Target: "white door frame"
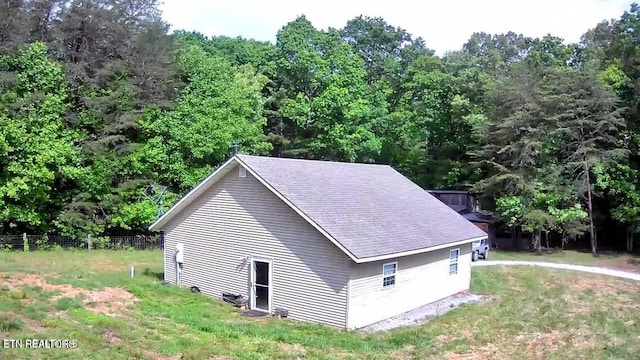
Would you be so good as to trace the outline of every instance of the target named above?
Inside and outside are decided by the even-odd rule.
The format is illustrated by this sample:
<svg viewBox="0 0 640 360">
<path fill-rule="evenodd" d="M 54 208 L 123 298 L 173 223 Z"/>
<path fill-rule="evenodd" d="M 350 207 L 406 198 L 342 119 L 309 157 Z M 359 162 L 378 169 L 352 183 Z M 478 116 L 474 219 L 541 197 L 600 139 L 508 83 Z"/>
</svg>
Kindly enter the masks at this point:
<svg viewBox="0 0 640 360">
<path fill-rule="evenodd" d="M 272 314 L 272 305 L 273 283 L 273 260 L 271 259 L 261 258 L 255 257 L 251 259 L 250 278 L 251 291 L 250 296 L 250 308 L 259 311 L 267 312 Z M 268 310 L 256 308 L 255 297 L 256 287 L 255 283 L 256 279 L 255 268 L 255 263 L 257 262 L 268 263 L 268 279 L 269 283 L 268 288 Z"/>
</svg>

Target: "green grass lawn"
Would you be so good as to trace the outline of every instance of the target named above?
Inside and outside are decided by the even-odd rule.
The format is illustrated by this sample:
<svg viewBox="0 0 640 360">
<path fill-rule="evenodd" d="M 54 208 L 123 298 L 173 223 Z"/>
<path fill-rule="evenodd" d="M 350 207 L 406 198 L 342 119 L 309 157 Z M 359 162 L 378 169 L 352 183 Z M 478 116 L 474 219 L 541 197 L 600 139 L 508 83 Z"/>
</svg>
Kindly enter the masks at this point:
<svg viewBox="0 0 640 360">
<path fill-rule="evenodd" d="M 75 350 L 49 349 L 0 349 L 0 359 L 326 359 L 634 359 L 640 352 L 640 284 L 611 278 L 539 268 L 476 268 L 473 273 L 472 292 L 489 295 L 484 304 L 465 306 L 418 326 L 371 334 L 342 331 L 318 325 L 297 323 L 289 320 L 244 318 L 231 306 L 182 288 L 161 285 L 159 279 L 162 263 L 161 253 L 156 251 L 86 252 L 55 251 L 28 253 L 0 253 L 0 339 L 73 339 L 79 343 Z M 133 280 L 128 277 L 129 265 L 136 265 L 137 275 Z"/>
<path fill-rule="evenodd" d="M 640 256 L 621 253 L 609 252 L 604 252 L 595 257 L 589 252 L 582 252 L 569 250 L 561 251 L 556 251 L 549 253 L 538 254 L 534 252 L 526 251 L 521 252 L 511 251 L 503 251 L 495 250 L 490 254 L 491 260 L 510 260 L 533 261 L 540 261 L 572 264 L 581 265 L 598 266 L 623 270 L 640 272 Z"/>
</svg>

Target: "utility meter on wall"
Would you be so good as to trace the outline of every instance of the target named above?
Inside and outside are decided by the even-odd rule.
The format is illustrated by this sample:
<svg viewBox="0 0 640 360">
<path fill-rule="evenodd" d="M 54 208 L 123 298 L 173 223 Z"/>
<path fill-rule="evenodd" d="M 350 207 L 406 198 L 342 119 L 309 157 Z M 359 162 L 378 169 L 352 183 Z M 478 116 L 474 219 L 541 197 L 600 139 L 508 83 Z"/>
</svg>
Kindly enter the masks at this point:
<svg viewBox="0 0 640 360">
<path fill-rule="evenodd" d="M 184 261 L 184 247 L 182 243 L 181 243 L 176 244 L 175 260 L 177 264 L 181 267 Z"/>
</svg>

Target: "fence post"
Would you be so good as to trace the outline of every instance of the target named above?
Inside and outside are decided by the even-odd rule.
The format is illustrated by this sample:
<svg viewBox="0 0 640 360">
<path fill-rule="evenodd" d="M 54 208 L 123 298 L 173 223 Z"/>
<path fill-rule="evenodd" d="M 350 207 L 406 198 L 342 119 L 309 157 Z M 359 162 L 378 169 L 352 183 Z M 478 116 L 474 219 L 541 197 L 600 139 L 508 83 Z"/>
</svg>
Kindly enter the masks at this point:
<svg viewBox="0 0 640 360">
<path fill-rule="evenodd" d="M 23 251 L 29 251 L 29 247 L 27 235 L 26 233 L 23 233 Z"/>
<path fill-rule="evenodd" d="M 87 249 L 90 250 L 91 250 L 91 236 L 89 233 L 87 236 Z"/>
</svg>

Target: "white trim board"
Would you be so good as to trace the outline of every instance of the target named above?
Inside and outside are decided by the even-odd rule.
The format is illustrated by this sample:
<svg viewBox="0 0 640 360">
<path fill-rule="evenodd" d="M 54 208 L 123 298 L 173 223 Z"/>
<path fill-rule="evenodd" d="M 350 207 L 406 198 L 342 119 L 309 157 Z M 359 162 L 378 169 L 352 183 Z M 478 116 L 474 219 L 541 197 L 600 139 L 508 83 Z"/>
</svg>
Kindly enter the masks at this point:
<svg viewBox="0 0 640 360">
<path fill-rule="evenodd" d="M 363 263 L 384 260 L 396 258 L 429 252 L 455 246 L 462 245 L 483 239 L 487 238 L 487 236 L 483 236 L 474 238 L 443 244 L 431 247 L 409 251 L 398 253 L 365 258 L 359 259 L 356 263 Z"/>
</svg>

